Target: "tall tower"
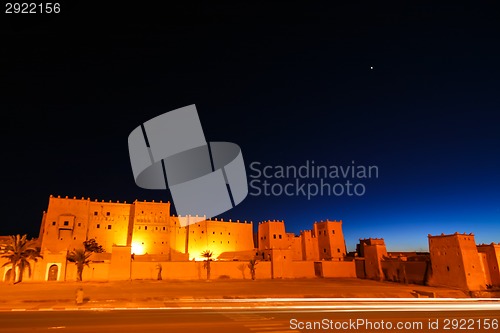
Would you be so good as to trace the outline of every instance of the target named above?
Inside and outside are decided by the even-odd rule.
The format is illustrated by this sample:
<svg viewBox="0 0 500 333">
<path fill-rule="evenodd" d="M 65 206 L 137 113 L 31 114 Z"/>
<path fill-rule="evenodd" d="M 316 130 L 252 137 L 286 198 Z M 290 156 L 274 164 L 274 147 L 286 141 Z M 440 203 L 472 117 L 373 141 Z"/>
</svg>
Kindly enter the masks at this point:
<svg viewBox="0 0 500 333">
<path fill-rule="evenodd" d="M 318 244 L 319 260 L 327 260 L 342 261 L 346 254 L 346 247 L 342 229 L 342 220 L 338 221 L 334 220 L 334 221 L 327 220 L 314 223 L 314 231 Z"/>
<path fill-rule="evenodd" d="M 259 223 L 258 228 L 258 247 L 259 251 L 274 249 L 287 249 L 289 244 L 288 243 L 285 230 L 285 225 L 283 220 L 279 221 L 273 220 L 263 222 Z"/>
<path fill-rule="evenodd" d="M 434 236 L 428 235 L 429 246 L 432 269 L 432 275 L 429 281 L 429 285 L 454 287 L 466 290 L 480 290 L 486 288 L 486 282 L 477 248 L 473 234 L 460 234 L 456 233 L 451 235 L 443 235 Z"/>
</svg>

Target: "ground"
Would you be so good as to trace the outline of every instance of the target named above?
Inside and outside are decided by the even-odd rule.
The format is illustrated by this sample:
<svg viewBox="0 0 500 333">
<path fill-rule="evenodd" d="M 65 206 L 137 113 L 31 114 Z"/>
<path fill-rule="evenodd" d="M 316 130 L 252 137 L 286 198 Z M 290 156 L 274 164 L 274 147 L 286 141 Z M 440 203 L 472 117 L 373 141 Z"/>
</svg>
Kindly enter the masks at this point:
<svg viewBox="0 0 500 333">
<path fill-rule="evenodd" d="M 25 282 L 14 285 L 0 282 L 0 310 L 5 309 L 54 308 L 60 307 L 75 306 L 76 291 L 82 286 L 84 293 L 85 302 L 83 306 L 98 307 L 159 307 L 170 301 L 201 299 L 261 298 L 359 298 L 364 297 L 387 298 L 416 298 L 415 290 L 419 292 L 421 297 L 432 294 L 436 297 L 443 297 L 466 298 L 470 296 L 466 293 L 456 289 L 405 284 L 358 279 L 325 278 L 323 279 L 298 279 L 242 280 L 214 280 L 210 281 L 200 280 L 195 281 L 145 280 L 102 282 Z"/>
</svg>

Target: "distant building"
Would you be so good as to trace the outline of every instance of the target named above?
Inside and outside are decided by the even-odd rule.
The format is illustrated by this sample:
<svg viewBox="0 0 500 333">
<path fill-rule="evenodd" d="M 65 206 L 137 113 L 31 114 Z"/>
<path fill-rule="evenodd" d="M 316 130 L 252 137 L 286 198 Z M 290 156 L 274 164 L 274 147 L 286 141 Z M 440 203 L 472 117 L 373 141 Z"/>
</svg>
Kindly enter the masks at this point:
<svg viewBox="0 0 500 333">
<path fill-rule="evenodd" d="M 444 234 L 436 236 L 428 235 L 430 255 L 432 266 L 432 274 L 428 285 L 454 287 L 466 290 L 483 290 L 487 288 L 486 281 L 491 279 L 484 269 L 487 267 L 486 256 L 480 255 L 473 234 L 462 234 L 457 233 L 449 235 Z"/>
<path fill-rule="evenodd" d="M 477 246 L 481 261 L 485 274 L 485 281 L 487 286 L 496 287 L 500 287 L 500 244 L 490 243 L 492 244 L 482 244 Z"/>
<path fill-rule="evenodd" d="M 449 235 L 442 234 L 435 236 L 428 235 L 429 252 L 387 252 L 384 239 L 361 239 L 356 248 L 355 260 L 357 277 L 364 278 L 404 283 L 451 287 L 467 291 L 478 291 L 500 287 L 500 275 L 499 271 L 500 253 L 500 244 L 487 244 L 476 245 L 473 234 L 462 234 L 456 233 Z"/>
<path fill-rule="evenodd" d="M 369 279 L 380 280 L 384 280 L 383 272 L 381 263 L 383 258 L 387 256 L 387 252 L 385 243 L 384 239 L 380 238 L 370 238 L 366 239 L 360 239 L 360 242 L 357 246 L 359 257 L 363 257 L 363 261 L 358 260 L 358 265 L 361 264 L 364 268 L 357 270 L 363 273 L 360 273 L 357 274 Z"/>
</svg>

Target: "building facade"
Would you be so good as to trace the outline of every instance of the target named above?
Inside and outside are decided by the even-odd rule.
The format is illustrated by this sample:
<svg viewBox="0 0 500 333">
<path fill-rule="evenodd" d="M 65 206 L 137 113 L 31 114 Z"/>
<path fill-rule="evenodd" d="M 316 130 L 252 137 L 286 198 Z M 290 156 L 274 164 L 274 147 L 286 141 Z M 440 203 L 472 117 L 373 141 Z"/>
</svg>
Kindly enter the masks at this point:
<svg viewBox="0 0 500 333">
<path fill-rule="evenodd" d="M 273 278 L 302 276 L 307 277 L 334 275 L 355 277 L 354 263 L 346 263 L 339 269 L 331 269 L 332 262 L 343 262 L 346 252 L 341 221 L 325 221 L 315 222 L 312 230 L 303 231 L 300 235 L 286 232 L 284 221 L 265 221 L 258 224 L 258 229 L 254 231 L 253 222 L 234 220 L 227 221 L 214 219 L 208 220 L 203 216 L 174 216 L 170 214 L 170 202 L 136 201 L 131 203 L 49 196 L 48 209 L 43 213 L 38 239 L 43 259 L 35 263 L 34 276 L 23 280 L 65 281 L 74 279 L 75 271 L 74 264 L 66 261 L 67 254 L 74 249 L 83 249 L 85 240 L 94 239 L 106 252 L 93 254 L 91 266 L 84 275 L 89 280 L 120 280 L 140 276 L 133 272 L 133 267 L 146 266 L 150 276 L 156 276 L 153 272 L 158 264 L 170 267 L 183 266 L 188 278 L 201 277 L 200 270 L 196 263 L 204 261 L 203 252 L 210 251 L 216 267 L 220 267 L 221 275 L 236 276 L 246 269 L 244 265 L 235 262 L 253 259 L 269 263 L 269 277 Z M 319 273 L 314 261 L 328 261 Z M 8 264 L 2 271 L 4 280 L 9 268 Z M 239 273 L 230 273 L 238 265 Z M 298 262 L 307 262 L 297 269 Z M 265 270 L 266 264 L 262 264 L 260 270 Z M 221 265 L 233 268 L 223 269 Z"/>
</svg>

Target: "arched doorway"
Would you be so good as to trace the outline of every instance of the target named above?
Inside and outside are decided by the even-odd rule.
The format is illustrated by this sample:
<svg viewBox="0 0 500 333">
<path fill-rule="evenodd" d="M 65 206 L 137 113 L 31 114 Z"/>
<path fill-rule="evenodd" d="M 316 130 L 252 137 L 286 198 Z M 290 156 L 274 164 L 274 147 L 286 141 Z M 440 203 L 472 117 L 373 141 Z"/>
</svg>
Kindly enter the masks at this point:
<svg viewBox="0 0 500 333">
<path fill-rule="evenodd" d="M 49 268 L 47 280 L 50 281 L 57 281 L 58 275 L 58 265 L 52 264 Z"/>
<path fill-rule="evenodd" d="M 8 269 L 5 274 L 4 278 L 4 282 L 9 282 L 11 279 L 12 269 Z"/>
</svg>

